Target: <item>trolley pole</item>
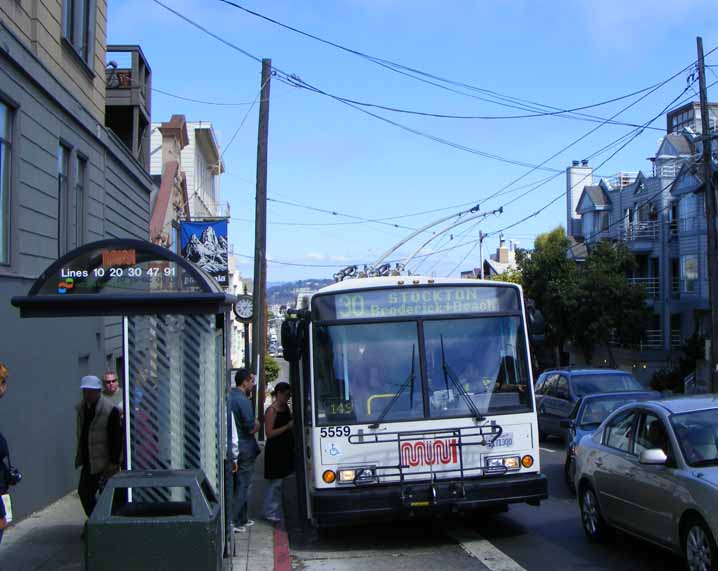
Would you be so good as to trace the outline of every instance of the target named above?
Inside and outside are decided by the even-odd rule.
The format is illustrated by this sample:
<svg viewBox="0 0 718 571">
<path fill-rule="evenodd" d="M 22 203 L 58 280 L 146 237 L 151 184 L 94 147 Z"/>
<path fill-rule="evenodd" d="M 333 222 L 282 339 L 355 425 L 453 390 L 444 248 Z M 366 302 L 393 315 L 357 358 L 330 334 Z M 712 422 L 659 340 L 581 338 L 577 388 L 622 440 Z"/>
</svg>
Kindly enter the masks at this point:
<svg viewBox="0 0 718 571">
<path fill-rule="evenodd" d="M 705 203 L 707 222 L 707 260 L 709 284 L 709 305 L 711 309 L 711 334 L 709 391 L 715 393 L 718 389 L 716 378 L 716 367 L 718 363 L 718 237 L 716 226 L 716 197 L 713 185 L 713 180 L 711 146 L 712 140 L 711 136 L 707 100 L 703 45 L 701 36 L 697 38 L 699 85 L 703 150 L 703 176 L 705 188 Z"/>
<path fill-rule="evenodd" d="M 253 301 L 253 314 L 252 371 L 257 371 L 257 382 L 258 404 L 256 414 L 262 424 L 266 377 L 264 371 L 264 362 L 266 351 L 267 323 L 265 308 L 266 304 L 266 220 L 268 135 L 271 59 L 262 59 L 261 87 L 258 132 L 256 187 L 255 242 Z"/>
<path fill-rule="evenodd" d="M 480 266 L 479 278 L 483 280 L 484 278 L 483 259 L 484 261 L 483 250 L 483 241 L 486 236 L 481 229 L 479 235 Z"/>
</svg>

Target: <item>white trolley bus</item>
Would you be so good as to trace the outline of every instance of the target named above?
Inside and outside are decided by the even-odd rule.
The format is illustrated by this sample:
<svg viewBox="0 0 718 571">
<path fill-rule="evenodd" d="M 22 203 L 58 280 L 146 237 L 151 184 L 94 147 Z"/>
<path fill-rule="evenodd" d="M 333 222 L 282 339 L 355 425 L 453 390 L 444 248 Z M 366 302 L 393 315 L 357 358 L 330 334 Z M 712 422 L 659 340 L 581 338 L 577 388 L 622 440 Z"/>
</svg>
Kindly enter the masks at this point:
<svg viewBox="0 0 718 571">
<path fill-rule="evenodd" d="M 513 284 L 410 276 L 350 279 L 321 289 L 312 296 L 309 309 L 295 312 L 284 322 L 282 340 L 285 358 L 290 364 L 299 464 L 297 472 L 301 511 L 316 526 L 333 526 L 377 518 L 391 519 L 427 513 L 455 512 L 484 507 L 502 508 L 511 503 L 525 502 L 536 506 L 547 497 L 547 481 L 540 471 L 537 422 L 529 354 L 529 334 L 521 288 Z"/>
</svg>

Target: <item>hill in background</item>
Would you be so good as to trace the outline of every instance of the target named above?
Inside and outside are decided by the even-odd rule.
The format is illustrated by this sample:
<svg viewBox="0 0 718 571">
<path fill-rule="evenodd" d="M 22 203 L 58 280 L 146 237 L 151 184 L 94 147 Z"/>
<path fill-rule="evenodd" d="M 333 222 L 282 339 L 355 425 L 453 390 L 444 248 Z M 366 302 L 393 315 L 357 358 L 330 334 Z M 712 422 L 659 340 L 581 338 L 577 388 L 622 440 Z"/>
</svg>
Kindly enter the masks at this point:
<svg viewBox="0 0 718 571">
<path fill-rule="evenodd" d="M 295 305 L 297 294 L 300 290 L 308 290 L 315 291 L 330 284 L 334 283 L 334 279 L 307 279 L 293 282 L 289 282 L 270 286 L 267 290 L 267 301 L 268 305 Z"/>
</svg>

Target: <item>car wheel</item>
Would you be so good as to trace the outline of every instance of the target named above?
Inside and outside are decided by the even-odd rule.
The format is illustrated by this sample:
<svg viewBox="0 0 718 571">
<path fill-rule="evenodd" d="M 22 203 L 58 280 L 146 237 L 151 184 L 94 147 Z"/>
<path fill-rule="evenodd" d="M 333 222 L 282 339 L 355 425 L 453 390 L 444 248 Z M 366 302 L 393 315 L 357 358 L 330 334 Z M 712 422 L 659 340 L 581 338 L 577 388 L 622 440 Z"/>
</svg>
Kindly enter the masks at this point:
<svg viewBox="0 0 718 571">
<path fill-rule="evenodd" d="M 579 500 L 582 522 L 584 530 L 590 541 L 600 541 L 605 538 L 607 531 L 607 525 L 601 513 L 595 492 L 591 486 L 587 484 L 582 488 Z"/>
<path fill-rule="evenodd" d="M 718 564 L 716 560 L 716 545 L 710 530 L 702 519 L 695 517 L 690 520 L 685 527 L 683 542 L 683 554 L 686 561 L 686 566 L 689 571 L 716 571 Z"/>
<path fill-rule="evenodd" d="M 575 494 L 576 492 L 574 480 L 575 476 L 575 461 L 569 456 L 567 456 L 564 467 L 564 475 L 566 483 L 571 493 Z"/>
</svg>

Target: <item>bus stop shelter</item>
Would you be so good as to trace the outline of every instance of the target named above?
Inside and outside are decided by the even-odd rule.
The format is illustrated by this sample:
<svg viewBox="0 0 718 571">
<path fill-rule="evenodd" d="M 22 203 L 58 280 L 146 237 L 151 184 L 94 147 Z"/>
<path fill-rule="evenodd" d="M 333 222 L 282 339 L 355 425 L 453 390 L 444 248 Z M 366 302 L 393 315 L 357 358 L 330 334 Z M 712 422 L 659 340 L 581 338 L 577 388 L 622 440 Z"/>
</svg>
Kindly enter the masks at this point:
<svg viewBox="0 0 718 571">
<path fill-rule="evenodd" d="M 168 250 L 145 241 L 130 239 L 108 239 L 84 245 L 62 256 L 42 273 L 25 296 L 12 297 L 11 303 L 19 309 L 22 318 L 102 316 L 121 322 L 123 345 L 123 387 L 125 435 L 124 467 L 128 470 L 202 469 L 221 499 L 223 523 L 231 497 L 229 481 L 227 397 L 230 386 L 230 339 L 229 314 L 237 298 L 228 294 L 207 274 L 190 262 Z"/>
</svg>

